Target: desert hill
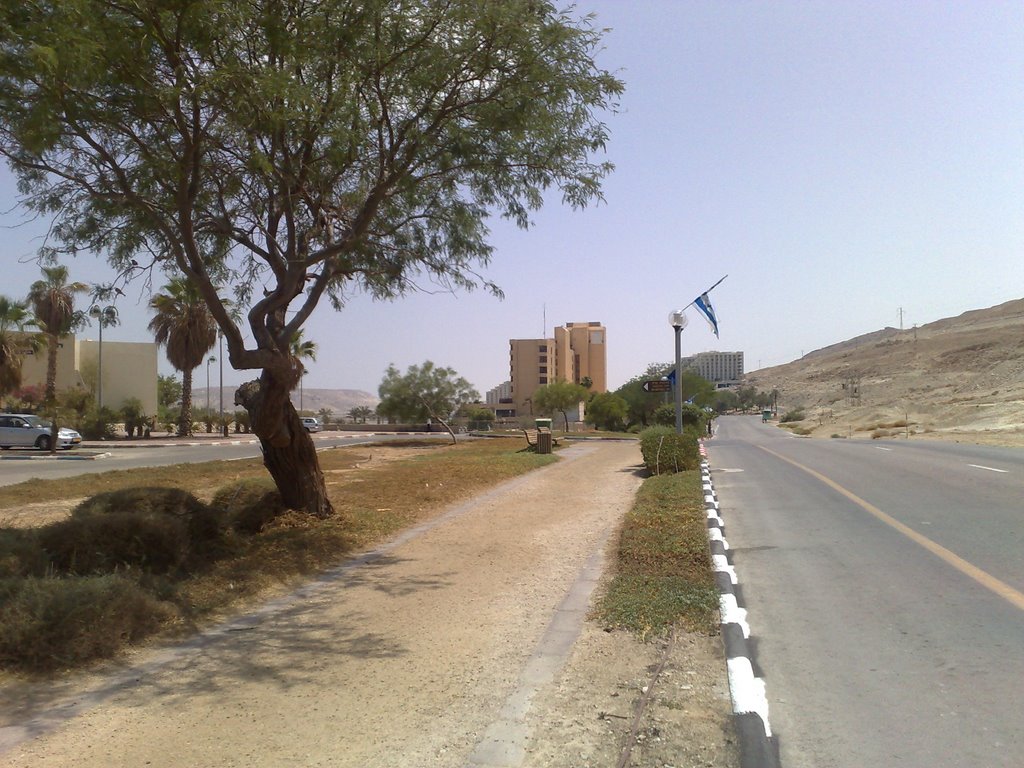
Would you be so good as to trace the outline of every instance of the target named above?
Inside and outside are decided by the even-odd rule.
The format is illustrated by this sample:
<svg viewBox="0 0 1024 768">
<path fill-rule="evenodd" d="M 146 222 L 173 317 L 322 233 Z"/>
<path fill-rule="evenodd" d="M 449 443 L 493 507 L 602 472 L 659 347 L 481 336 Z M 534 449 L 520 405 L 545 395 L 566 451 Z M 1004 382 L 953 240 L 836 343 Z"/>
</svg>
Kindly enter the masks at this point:
<svg viewBox="0 0 1024 768">
<path fill-rule="evenodd" d="M 779 390 L 779 412 L 801 409 L 808 415 L 801 426 L 816 436 L 905 436 L 909 427 L 909 433 L 938 438 L 968 438 L 984 442 L 1024 445 L 1024 298 L 905 330 L 887 328 L 816 350 L 791 363 L 748 373 L 746 383 L 764 391 Z"/>
<path fill-rule="evenodd" d="M 297 388 L 292 394 L 292 401 L 295 408 L 300 409 L 300 398 L 302 410 L 315 413 L 324 408 L 330 409 L 333 414 L 332 419 L 343 419 L 353 407 L 364 406 L 375 409 L 379 401 L 378 397 L 362 390 L 338 389 L 318 389 L 305 388 L 300 392 Z M 225 410 L 233 412 L 235 408 L 234 403 L 234 395 L 238 385 L 224 385 L 223 392 L 223 399 Z M 193 389 L 193 407 L 205 407 L 207 400 L 207 389 L 203 387 Z M 217 387 L 210 387 L 210 405 L 215 411 L 219 406 L 219 391 Z"/>
</svg>

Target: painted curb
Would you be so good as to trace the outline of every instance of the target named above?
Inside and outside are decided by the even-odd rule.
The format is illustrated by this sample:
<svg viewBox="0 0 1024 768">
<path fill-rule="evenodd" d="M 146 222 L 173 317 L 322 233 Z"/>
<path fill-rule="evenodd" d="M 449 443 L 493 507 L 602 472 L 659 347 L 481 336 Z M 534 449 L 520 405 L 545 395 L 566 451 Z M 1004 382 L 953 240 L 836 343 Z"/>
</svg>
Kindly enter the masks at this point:
<svg viewBox="0 0 1024 768">
<path fill-rule="evenodd" d="M 749 640 L 750 632 L 746 609 L 740 605 L 737 574 L 729 556 L 729 545 L 725 535 L 725 528 L 703 445 L 701 451 L 703 457 L 701 468 L 710 552 L 720 595 L 721 632 L 726 655 L 729 683 L 734 715 L 734 722 L 740 746 L 742 768 L 780 768 L 778 743 L 770 728 L 767 699 L 764 679 L 755 676 Z"/>
</svg>

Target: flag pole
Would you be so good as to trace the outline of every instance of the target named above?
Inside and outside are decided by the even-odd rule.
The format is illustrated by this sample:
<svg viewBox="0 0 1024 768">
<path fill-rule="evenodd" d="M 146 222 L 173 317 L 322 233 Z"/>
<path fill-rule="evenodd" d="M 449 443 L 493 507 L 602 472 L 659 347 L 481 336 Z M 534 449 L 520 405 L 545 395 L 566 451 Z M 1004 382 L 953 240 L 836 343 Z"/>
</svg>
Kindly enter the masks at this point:
<svg viewBox="0 0 1024 768">
<path fill-rule="evenodd" d="M 708 294 L 729 276 L 726 274 L 709 288 L 705 291 L 683 308 L 684 311 L 695 304 L 698 298 L 706 294 Z"/>
</svg>

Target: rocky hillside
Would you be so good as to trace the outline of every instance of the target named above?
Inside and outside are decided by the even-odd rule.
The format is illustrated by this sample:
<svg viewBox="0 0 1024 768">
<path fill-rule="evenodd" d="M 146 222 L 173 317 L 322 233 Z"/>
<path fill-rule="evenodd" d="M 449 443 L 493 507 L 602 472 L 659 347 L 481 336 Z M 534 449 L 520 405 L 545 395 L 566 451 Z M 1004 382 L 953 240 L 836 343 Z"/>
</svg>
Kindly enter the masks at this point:
<svg viewBox="0 0 1024 768">
<path fill-rule="evenodd" d="M 799 426 L 817 436 L 904 436 L 909 433 L 941 438 L 969 437 L 984 442 L 1024 445 L 1024 298 L 906 330 L 888 328 L 817 350 L 789 364 L 760 370 L 748 375 L 747 382 L 761 391 L 779 390 L 779 412 L 803 408 L 808 418 Z"/>
</svg>

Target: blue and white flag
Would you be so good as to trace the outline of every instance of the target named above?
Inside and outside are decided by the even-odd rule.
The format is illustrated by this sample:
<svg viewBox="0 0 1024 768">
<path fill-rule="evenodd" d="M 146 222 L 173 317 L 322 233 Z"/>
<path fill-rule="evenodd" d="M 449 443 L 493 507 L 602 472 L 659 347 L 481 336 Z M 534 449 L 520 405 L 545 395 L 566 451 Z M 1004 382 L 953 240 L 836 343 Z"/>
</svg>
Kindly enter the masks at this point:
<svg viewBox="0 0 1024 768">
<path fill-rule="evenodd" d="M 716 338 L 720 338 L 719 333 L 717 319 L 707 292 L 706 292 L 693 301 L 695 305 L 703 314 L 711 326 Z"/>
</svg>

